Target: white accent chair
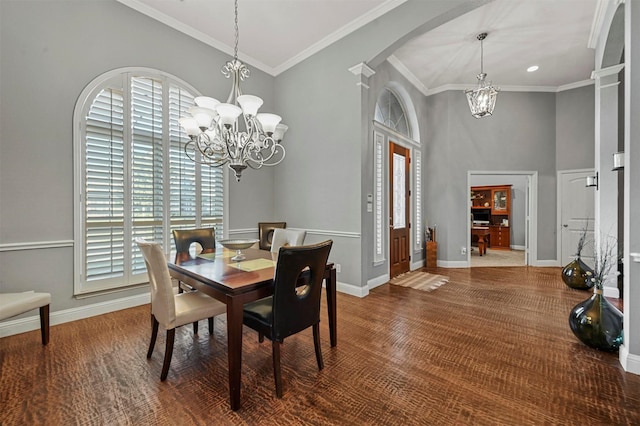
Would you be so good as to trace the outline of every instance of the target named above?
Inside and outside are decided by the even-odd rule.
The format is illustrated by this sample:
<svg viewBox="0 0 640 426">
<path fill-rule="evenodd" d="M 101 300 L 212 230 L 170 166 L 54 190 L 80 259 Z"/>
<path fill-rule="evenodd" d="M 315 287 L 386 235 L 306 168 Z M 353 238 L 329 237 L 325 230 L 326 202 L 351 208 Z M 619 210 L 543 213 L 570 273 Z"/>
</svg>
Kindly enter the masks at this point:
<svg viewBox="0 0 640 426">
<path fill-rule="evenodd" d="M 2 320 L 39 308 L 42 344 L 45 345 L 49 343 L 49 307 L 51 300 L 51 295 L 48 293 L 42 293 L 31 291 L 16 293 L 0 293 L 0 320 Z"/>
<path fill-rule="evenodd" d="M 304 240 L 306 236 L 306 231 L 302 230 L 297 230 L 277 228 L 273 230 L 273 236 L 271 246 L 271 253 L 278 253 L 281 246 L 300 246 L 304 244 Z"/>
<path fill-rule="evenodd" d="M 175 337 L 175 329 L 183 325 L 193 323 L 206 318 L 209 318 L 209 333 L 213 335 L 213 317 L 226 312 L 226 305 L 199 291 L 186 292 L 175 295 L 165 256 L 159 244 L 136 238 L 136 242 L 144 256 L 151 288 L 151 305 L 152 333 L 147 358 L 151 357 L 155 344 L 159 323 L 167 330 L 165 356 L 161 376 L 161 382 L 166 379 L 171 361 Z"/>
</svg>

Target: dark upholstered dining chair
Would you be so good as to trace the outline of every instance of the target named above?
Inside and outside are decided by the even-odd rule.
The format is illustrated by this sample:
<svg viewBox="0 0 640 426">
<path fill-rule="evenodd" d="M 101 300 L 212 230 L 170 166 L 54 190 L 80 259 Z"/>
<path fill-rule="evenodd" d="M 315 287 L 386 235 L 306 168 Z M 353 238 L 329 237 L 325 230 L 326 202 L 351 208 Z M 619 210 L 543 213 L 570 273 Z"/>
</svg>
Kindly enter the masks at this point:
<svg viewBox="0 0 640 426">
<path fill-rule="evenodd" d="M 215 232 L 215 228 L 199 228 L 197 229 L 176 229 L 172 231 L 173 233 L 176 249 L 176 261 L 183 261 L 192 258 L 189 251 L 192 244 L 197 243 L 202 247 L 202 253 L 208 253 L 215 252 L 216 247 Z"/>
<path fill-rule="evenodd" d="M 244 305 L 243 320 L 245 325 L 257 331 L 262 341 L 262 335 L 272 341 L 272 352 L 275 384 L 277 397 L 282 398 L 282 383 L 280 361 L 280 347 L 285 338 L 311 327 L 313 332 L 316 361 L 320 370 L 324 368 L 320 342 L 319 330 L 320 316 L 320 299 L 325 268 L 333 241 L 329 240 L 318 244 L 306 246 L 285 246 L 280 248 L 278 256 L 274 281 L 274 292 L 272 296 Z M 299 278 L 304 274 L 308 279 L 305 286 L 298 287 Z"/>
<path fill-rule="evenodd" d="M 190 248 L 195 242 L 201 246 L 201 253 L 210 253 L 215 252 L 216 247 L 215 232 L 215 228 L 199 228 L 197 229 L 187 229 L 179 230 L 177 229 L 172 231 L 176 248 L 176 254 L 175 261 L 185 261 L 191 259 Z M 192 288 L 184 283 L 179 282 L 179 290 L 180 294 L 184 290 L 190 291 Z"/>
<path fill-rule="evenodd" d="M 201 248 L 201 253 L 210 253 L 215 252 L 216 247 L 215 232 L 215 228 L 198 228 L 194 229 L 177 229 L 172 231 L 176 248 L 176 254 L 175 261 L 185 261 L 191 259 L 190 248 L 195 243 L 199 244 Z M 191 287 L 185 283 L 178 281 L 178 290 L 180 294 L 184 291 L 194 291 Z M 194 334 L 198 334 L 198 322 L 193 322 Z"/>
<path fill-rule="evenodd" d="M 213 335 L 213 317 L 226 312 L 225 304 L 199 291 L 193 291 L 175 295 L 165 256 L 159 244 L 136 238 L 136 242 L 144 256 L 151 289 L 151 301 L 152 333 L 147 358 L 151 358 L 156 341 L 159 324 L 167 330 L 166 341 L 166 346 L 161 376 L 161 382 L 166 379 L 171 361 L 175 337 L 175 328 L 191 323 L 197 324 L 199 320 L 209 318 L 209 334 Z"/>
<path fill-rule="evenodd" d="M 286 222 L 258 222 L 259 234 L 259 248 L 262 250 L 270 250 L 273 236 L 274 229 L 281 228 L 286 228 Z"/>
</svg>

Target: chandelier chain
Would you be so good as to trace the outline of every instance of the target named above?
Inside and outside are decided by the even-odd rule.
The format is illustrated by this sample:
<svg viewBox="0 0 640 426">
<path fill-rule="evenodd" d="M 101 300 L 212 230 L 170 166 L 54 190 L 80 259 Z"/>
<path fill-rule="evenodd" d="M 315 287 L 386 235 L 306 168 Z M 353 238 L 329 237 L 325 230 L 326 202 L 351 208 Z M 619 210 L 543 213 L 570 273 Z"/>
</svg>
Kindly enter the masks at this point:
<svg viewBox="0 0 640 426">
<path fill-rule="evenodd" d="M 234 10 L 235 18 L 235 39 L 234 56 L 234 60 L 236 60 L 237 62 L 238 56 L 239 32 L 238 19 L 238 0 L 235 0 Z"/>
<path fill-rule="evenodd" d="M 481 74 L 483 74 L 483 39 L 480 40 L 481 44 Z"/>
</svg>

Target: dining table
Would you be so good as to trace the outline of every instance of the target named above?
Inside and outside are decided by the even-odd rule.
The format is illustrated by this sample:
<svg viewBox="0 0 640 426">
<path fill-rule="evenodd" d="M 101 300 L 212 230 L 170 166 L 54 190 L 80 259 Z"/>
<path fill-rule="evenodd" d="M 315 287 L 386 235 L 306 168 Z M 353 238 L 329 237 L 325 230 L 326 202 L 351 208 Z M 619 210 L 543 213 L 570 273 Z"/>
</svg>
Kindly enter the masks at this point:
<svg viewBox="0 0 640 426">
<path fill-rule="evenodd" d="M 236 411 L 241 407 L 242 337 L 243 331 L 243 304 L 273 295 L 273 281 L 277 259 L 277 253 L 253 248 L 242 250 L 245 259 L 238 261 L 231 259 L 237 252 L 218 247 L 215 252 L 203 254 L 187 259 L 168 259 L 169 272 L 172 277 L 226 304 L 228 351 L 228 379 L 231 410 Z M 324 271 L 325 288 L 328 314 L 328 321 L 331 347 L 337 346 L 336 277 L 336 269 L 333 263 L 328 262 Z"/>
</svg>

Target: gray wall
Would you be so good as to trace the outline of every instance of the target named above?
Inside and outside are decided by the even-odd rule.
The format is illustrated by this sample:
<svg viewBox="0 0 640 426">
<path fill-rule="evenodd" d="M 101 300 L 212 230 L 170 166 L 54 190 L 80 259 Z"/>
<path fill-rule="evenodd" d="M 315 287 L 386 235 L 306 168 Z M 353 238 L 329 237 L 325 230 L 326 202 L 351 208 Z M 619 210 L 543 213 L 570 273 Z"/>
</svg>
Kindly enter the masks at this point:
<svg viewBox="0 0 640 426">
<path fill-rule="evenodd" d="M 0 211 L 0 245 L 73 240 L 73 169 L 72 116 L 76 100 L 85 86 L 98 75 L 115 68 L 132 66 L 151 67 L 170 73 L 188 82 L 204 94 L 226 99 L 231 85 L 218 71 L 230 57 L 133 10 L 114 1 L 2 1 L 0 5 L 0 38 L 2 57 L 0 68 Z M 52 292 L 52 311 L 55 311 L 145 292 L 147 288 L 126 291 L 111 295 L 79 300 L 73 298 L 73 247 L 58 247 L 36 250 L 0 251 L 0 291 L 31 289 Z M 239 185 L 232 179 L 229 184 L 230 228 L 256 228 L 258 219 L 274 218 L 273 170 L 248 170 Z M 252 68 L 252 76 L 243 87 L 245 92 L 258 95 L 265 99 L 265 109 L 274 109 L 274 78 Z M 33 268 L 34 258 L 40 263 Z"/>
<path fill-rule="evenodd" d="M 556 164 L 557 170 L 568 170 L 588 168 L 593 168 L 595 164 L 595 126 L 594 122 L 595 106 L 595 95 L 594 84 L 557 93 L 556 98 Z"/>
<path fill-rule="evenodd" d="M 342 265 L 342 272 L 338 274 L 338 281 L 357 287 L 365 287 L 367 274 L 363 272 L 369 262 L 363 258 L 370 248 L 364 246 L 363 235 L 374 231 L 361 225 L 364 202 L 362 173 L 369 174 L 373 168 L 372 157 L 367 155 L 366 145 L 371 143 L 370 128 L 369 96 L 376 96 L 363 86 L 358 86 L 359 78 L 347 70 L 358 63 L 370 61 L 408 37 L 415 31 L 457 16 L 470 8 L 480 6 L 479 2 L 455 0 L 436 1 L 409 0 L 393 10 L 276 77 L 277 109 L 292 125 L 287 134 L 287 160 L 275 170 L 276 215 L 288 215 L 292 227 L 303 227 L 321 232 L 308 234 L 311 240 L 326 238 L 335 239 L 330 259 Z"/>
<path fill-rule="evenodd" d="M 556 102 L 554 93 L 535 93 L 501 92 L 498 96 L 495 112 L 490 118 L 474 119 L 469 112 L 466 99 L 460 91 L 447 91 L 427 98 L 428 105 L 427 148 L 424 153 L 426 214 L 432 222 L 437 224 L 439 245 L 439 259 L 447 261 L 465 261 L 467 256 L 461 254 L 460 247 L 466 246 L 467 237 L 468 203 L 467 170 L 507 171 L 538 171 L 538 260 L 556 260 L 556 171 L 555 162 Z"/>
</svg>

